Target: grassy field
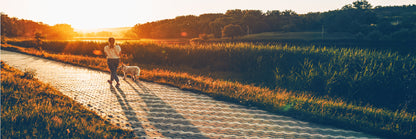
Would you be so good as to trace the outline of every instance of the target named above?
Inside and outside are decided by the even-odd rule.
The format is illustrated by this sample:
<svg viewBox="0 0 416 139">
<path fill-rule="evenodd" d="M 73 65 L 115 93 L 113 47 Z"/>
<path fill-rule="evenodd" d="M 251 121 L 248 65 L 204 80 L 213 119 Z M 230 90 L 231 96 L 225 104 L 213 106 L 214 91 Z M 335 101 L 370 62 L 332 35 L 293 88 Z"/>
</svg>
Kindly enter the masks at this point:
<svg viewBox="0 0 416 139">
<path fill-rule="evenodd" d="M 265 45 L 256 45 L 248 43 L 235 43 L 187 46 L 174 45 L 170 46 L 154 43 L 146 43 L 138 44 L 122 44 L 125 55 L 123 61 L 132 64 L 136 64 L 144 67 L 141 79 L 175 86 L 203 93 L 225 100 L 246 105 L 254 105 L 272 112 L 283 114 L 314 122 L 323 123 L 345 128 L 349 128 L 386 137 L 415 137 L 416 115 L 397 104 L 392 107 L 381 105 L 370 105 L 371 99 L 378 100 L 383 100 L 395 95 L 401 96 L 397 99 L 409 100 L 409 95 L 414 88 L 415 57 L 403 56 L 389 52 L 376 52 L 367 50 L 303 47 L 288 47 Z M 92 51 L 101 49 L 103 44 L 85 44 L 78 42 L 79 46 L 71 43 L 63 43 L 78 53 L 85 52 L 84 56 L 74 55 L 52 54 L 46 51 L 39 51 L 29 48 L 24 48 L 8 45 L 1 47 L 60 61 L 107 71 L 106 62 L 100 55 L 88 54 Z M 260 80 L 267 81 L 272 81 L 276 88 L 270 87 L 260 87 L 255 84 L 240 83 L 236 81 L 217 78 L 205 71 L 219 71 L 237 73 L 244 80 L 248 79 L 256 82 Z M 188 67 L 193 74 L 178 71 L 187 69 L 172 70 L 168 67 Z M 58 42 L 51 42 L 47 46 L 61 47 Z M 388 93 L 386 98 L 377 98 L 376 94 Z M 408 108 L 411 107 L 412 102 L 406 102 Z M 406 86 L 395 86 L 398 82 Z M 253 75 L 244 75 L 240 73 L 252 73 Z M 403 89 L 395 92 L 389 92 L 396 89 Z M 373 91 L 369 86 L 379 90 Z M 162 68 L 148 68 L 150 67 L 164 67 Z M 196 74 L 199 70 L 203 74 Z M 288 91 L 283 88 L 289 89 L 295 91 Z M 19 45 L 25 46 L 23 42 Z M 402 93 L 405 97 L 401 98 Z"/>
<path fill-rule="evenodd" d="M 351 39 L 355 39 L 354 35 L 347 33 L 326 33 L 326 31 L 323 35 L 322 32 L 263 32 L 265 33 L 252 34 L 241 37 L 240 39 L 245 40 L 319 40 L 323 39 L 330 40 L 338 40 Z"/>
<path fill-rule="evenodd" d="M 162 43 L 136 42 L 126 42 L 121 44 L 123 55 L 122 62 L 132 65 L 138 65 L 148 70 L 156 68 L 177 72 L 184 72 L 199 76 L 206 76 L 230 81 L 234 81 L 266 87 L 271 89 L 280 88 L 288 89 L 292 91 L 304 91 L 308 94 L 320 97 L 333 97 L 341 99 L 346 102 L 364 106 L 368 104 L 380 108 L 387 108 L 394 111 L 404 109 L 411 112 L 416 112 L 416 102 L 411 98 L 415 97 L 414 90 L 416 90 L 416 58 L 409 55 L 402 55 L 389 51 L 379 51 L 367 49 L 352 48 L 303 47 L 245 43 L 217 43 L 198 45 L 169 45 Z M 87 66 L 96 63 L 104 63 L 94 59 L 93 57 L 104 58 L 102 51 L 106 43 L 90 42 L 58 41 L 48 41 L 43 43 L 42 50 L 53 53 L 83 56 L 90 56 L 85 61 L 93 61 L 83 66 Z M 20 46 L 30 47 L 34 45 L 32 41 L 12 42 Z M 107 67 L 105 63 L 97 67 Z"/>
<path fill-rule="evenodd" d="M 50 86 L 42 83 L 33 77 L 36 73 L 33 71 L 28 71 L 22 72 L 10 67 L 5 63 L 1 61 L 1 138 L 134 138 L 133 132 L 124 130 L 112 125 L 93 112 L 88 110 L 81 105 L 68 98 Z"/>
</svg>

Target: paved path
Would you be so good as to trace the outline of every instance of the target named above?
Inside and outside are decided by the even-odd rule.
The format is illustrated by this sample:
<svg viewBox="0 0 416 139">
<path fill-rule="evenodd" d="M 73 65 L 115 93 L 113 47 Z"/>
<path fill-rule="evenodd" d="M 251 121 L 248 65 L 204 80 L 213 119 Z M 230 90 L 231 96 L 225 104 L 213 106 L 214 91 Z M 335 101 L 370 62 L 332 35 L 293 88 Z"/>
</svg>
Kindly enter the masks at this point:
<svg viewBox="0 0 416 139">
<path fill-rule="evenodd" d="M 15 67 L 21 70 L 28 68 L 35 70 L 38 79 L 53 86 L 63 93 L 109 121 L 113 124 L 126 129 L 132 129 L 136 135 L 140 137 L 175 138 L 371 138 L 373 137 L 362 133 L 334 128 L 301 121 L 285 116 L 275 115 L 255 108 L 242 106 L 216 100 L 204 95 L 178 89 L 178 88 L 142 81 L 134 82 L 130 79 L 122 81 L 119 88 L 112 87 L 106 81 L 110 76 L 108 73 L 97 71 L 44 59 L 2 50 L 1 53 L 1 59 L 11 66 Z"/>
</svg>

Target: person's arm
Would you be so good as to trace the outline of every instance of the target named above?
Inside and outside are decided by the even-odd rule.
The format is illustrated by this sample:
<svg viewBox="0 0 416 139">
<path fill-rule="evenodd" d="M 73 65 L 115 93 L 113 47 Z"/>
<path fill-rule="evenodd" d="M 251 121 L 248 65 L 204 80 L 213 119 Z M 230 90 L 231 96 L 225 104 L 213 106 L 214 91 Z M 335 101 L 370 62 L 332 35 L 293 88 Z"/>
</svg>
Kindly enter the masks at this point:
<svg viewBox="0 0 416 139">
<path fill-rule="evenodd" d="M 104 52 L 106 57 L 108 57 L 108 51 L 107 47 L 108 46 L 104 47 Z"/>
<path fill-rule="evenodd" d="M 122 58 L 121 57 L 121 50 L 120 46 L 116 45 L 119 47 L 116 47 L 117 49 L 118 54 L 117 52 L 118 57 Z"/>
</svg>

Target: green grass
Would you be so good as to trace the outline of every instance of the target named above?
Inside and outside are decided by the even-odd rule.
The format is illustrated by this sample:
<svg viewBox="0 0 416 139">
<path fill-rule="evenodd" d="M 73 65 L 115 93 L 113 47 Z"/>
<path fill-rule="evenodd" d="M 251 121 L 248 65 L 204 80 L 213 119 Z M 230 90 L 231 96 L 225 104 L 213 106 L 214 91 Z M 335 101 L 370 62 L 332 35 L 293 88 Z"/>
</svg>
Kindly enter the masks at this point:
<svg viewBox="0 0 416 139">
<path fill-rule="evenodd" d="M 150 71 L 155 67 L 177 72 L 186 72 L 192 75 L 199 75 L 240 82 L 258 85 L 270 88 L 282 88 L 294 91 L 305 91 L 309 94 L 320 97 L 335 97 L 347 102 L 364 106 L 368 104 L 380 108 L 387 108 L 394 111 L 404 109 L 411 112 L 416 112 L 416 102 L 411 99 L 416 96 L 412 90 L 416 90 L 416 58 L 409 55 L 405 56 L 389 51 L 378 51 L 366 49 L 352 48 L 296 47 L 247 43 L 218 43 L 199 45 L 170 45 L 159 43 L 135 42 L 131 43 L 127 42 L 121 44 L 123 56 L 122 62 L 132 65 L 138 65 Z M 74 63 L 86 63 L 82 65 L 106 69 L 105 59 L 95 59 L 95 57 L 103 58 L 102 50 L 106 43 L 88 42 L 58 41 L 48 41 L 43 43 L 42 50 L 51 53 L 58 53 L 66 55 L 88 56 L 71 59 Z M 30 47 L 34 45 L 31 41 L 12 42 L 20 46 Z"/>
<path fill-rule="evenodd" d="M 132 131 L 123 130 L 117 127 L 112 125 L 93 112 L 88 110 L 78 103 L 65 96 L 50 86 L 42 83 L 33 77 L 36 72 L 28 70 L 30 71 L 21 72 L 9 66 L 5 63 L 1 61 L 1 138 L 133 138 L 134 136 Z"/>
<path fill-rule="evenodd" d="M 241 37 L 240 39 L 245 40 L 321 40 L 322 38 L 322 32 L 263 32 L 265 33 L 252 34 Z M 324 39 L 329 40 L 334 40 L 351 39 L 355 39 L 354 35 L 347 33 L 326 33 L 325 31 L 324 35 Z"/>
<path fill-rule="evenodd" d="M 373 80 L 382 82 L 387 80 L 382 76 L 391 74 L 399 77 L 389 76 L 389 78 L 413 80 L 414 70 L 414 58 L 409 56 L 401 56 L 394 53 L 382 52 L 374 52 L 367 50 L 351 49 L 288 47 L 265 45 L 256 45 L 248 43 L 232 43 L 189 46 L 181 46 L 177 45 L 169 46 L 153 43 L 148 44 L 126 44 L 122 46 L 126 52 L 125 61 L 140 63 L 145 66 L 151 63 L 168 66 L 187 67 L 204 70 L 219 67 L 225 70 L 237 72 L 242 69 L 248 72 L 262 71 L 260 75 L 264 74 L 275 78 L 277 85 L 285 84 L 281 80 L 313 86 L 313 83 L 326 83 L 321 81 L 327 77 L 332 81 L 338 78 L 355 77 L 351 79 L 333 85 L 342 88 L 361 80 L 354 79 L 363 79 L 371 84 Z M 240 83 L 235 81 L 226 81 L 205 76 L 199 76 L 182 72 L 176 72 L 165 69 L 156 69 L 146 68 L 142 73 L 141 79 L 170 85 L 207 94 L 217 98 L 242 104 L 258 106 L 269 111 L 299 118 L 305 120 L 333 125 L 340 127 L 353 129 L 386 137 L 406 137 L 410 138 L 415 137 L 416 114 L 400 109 L 393 109 L 382 106 L 363 105 L 342 99 L 342 97 L 331 97 L 331 90 L 319 92 L 309 91 L 288 91 L 284 89 L 273 89 Z M 17 50 L 51 59 L 107 71 L 104 58 L 94 57 L 86 57 L 71 55 L 51 54 L 47 52 L 13 46 L 5 45 L 13 47 Z M 403 92 L 391 92 L 387 93 L 398 94 Z M 415 82 L 408 82 L 410 86 Z M 358 69 L 354 66 L 363 66 Z M 314 79 L 319 76 L 323 78 Z M 290 88 L 290 86 L 281 88 Z M 385 86 L 376 86 L 381 88 Z"/>
<path fill-rule="evenodd" d="M 361 102 L 388 108 L 393 110 L 398 109 L 406 109 L 410 111 L 415 111 L 416 105 L 409 97 L 413 96 L 416 85 L 416 58 L 411 56 L 402 56 L 396 53 L 387 52 L 373 51 L 362 49 L 345 49 L 305 47 L 303 48 L 293 47 L 283 52 L 284 57 L 293 57 L 290 59 L 297 59 L 294 63 L 276 67 L 276 79 L 278 86 L 287 88 L 293 90 L 303 90 L 315 92 L 314 94 L 321 96 L 329 95 L 330 96 L 339 96 L 351 102 Z"/>
</svg>

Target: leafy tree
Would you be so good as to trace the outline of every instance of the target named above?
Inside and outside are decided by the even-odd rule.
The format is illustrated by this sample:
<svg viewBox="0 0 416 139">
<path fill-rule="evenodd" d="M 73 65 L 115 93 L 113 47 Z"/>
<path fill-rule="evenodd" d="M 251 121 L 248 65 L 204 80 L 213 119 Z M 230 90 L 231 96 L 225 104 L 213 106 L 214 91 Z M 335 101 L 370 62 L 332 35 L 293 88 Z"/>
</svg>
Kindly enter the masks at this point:
<svg viewBox="0 0 416 139">
<path fill-rule="evenodd" d="M 224 15 L 222 14 L 203 14 L 198 17 L 198 27 L 197 27 L 200 34 L 212 34 L 214 33 L 210 27 L 210 22 L 214 21 L 215 19 L 220 17 Z M 220 32 L 222 31 L 219 31 L 218 35 L 222 34 Z M 219 29 L 221 30 L 221 28 Z"/>
<path fill-rule="evenodd" d="M 36 45 L 36 48 L 39 49 L 41 48 L 42 43 L 42 39 L 46 38 L 43 36 L 42 35 L 42 34 L 38 32 L 39 33 L 35 33 L 35 37 L 34 37 Z"/>
<path fill-rule="evenodd" d="M 264 14 L 268 17 L 271 16 L 280 16 L 281 14 L 282 13 L 278 10 L 273 10 L 272 11 L 268 11 Z"/>
<path fill-rule="evenodd" d="M 240 36 L 244 35 L 245 32 L 243 30 L 240 25 L 228 24 L 230 25 L 225 26 L 223 30 L 222 31 L 222 36 L 225 37 L 231 37 L 233 39 L 235 38 L 233 37 Z"/>
<path fill-rule="evenodd" d="M 214 34 L 215 37 L 221 37 L 221 31 L 223 26 L 218 22 L 213 22 L 215 21 L 209 23 L 210 32 Z"/>
<path fill-rule="evenodd" d="M 379 20 L 376 14 L 371 9 L 372 6 L 365 0 L 358 0 L 350 4 L 345 6 L 340 10 L 325 13 L 323 16 L 324 23 L 327 29 L 327 31 L 332 32 L 348 32 L 353 33 L 362 32 L 365 34 L 369 33 L 372 24 L 377 24 L 375 23 Z"/>
<path fill-rule="evenodd" d="M 134 35 L 128 35 L 143 38 L 180 38 L 182 32 L 186 32 L 188 38 L 197 38 L 199 34 L 212 34 L 216 37 L 222 37 L 226 25 L 239 25 L 243 32 L 250 33 L 273 32 L 285 32 L 300 31 L 304 32 L 313 31 L 321 31 L 323 26 L 326 32 L 345 32 L 353 34 L 362 33 L 365 38 L 370 33 L 371 38 L 378 38 L 382 33 L 382 38 L 386 36 L 391 37 L 395 31 L 406 29 L 402 31 L 395 33 L 394 36 L 402 36 L 405 30 L 412 31 L 416 29 L 416 16 L 413 14 L 416 9 L 416 5 L 383 7 L 379 6 L 373 9 L 371 4 L 366 0 L 357 0 L 349 4 L 344 6 L 339 10 L 330 11 L 321 13 L 298 14 L 292 10 L 288 10 L 280 11 L 278 10 L 263 12 L 259 10 L 245 10 L 237 9 L 229 10 L 224 14 L 203 14 L 199 16 L 179 16 L 174 19 L 169 19 L 135 25 L 131 31 Z M 10 32 L 15 33 L 12 29 Z M 380 32 L 372 32 L 377 30 Z"/>
<path fill-rule="evenodd" d="M 322 18 L 321 13 L 308 13 L 304 15 L 300 15 L 299 23 L 298 21 L 297 24 L 297 28 L 302 31 L 306 30 L 311 31 L 322 31 Z"/>
<path fill-rule="evenodd" d="M 286 10 L 282 12 L 282 15 L 285 16 L 298 16 L 298 15 L 295 11 L 291 10 Z"/>
<path fill-rule="evenodd" d="M 236 9 L 232 10 L 226 10 L 228 11 L 224 14 L 226 15 L 235 17 L 239 17 L 243 16 L 243 13 L 241 9 Z"/>
<path fill-rule="evenodd" d="M 1 34 L 5 35 L 5 37 L 18 37 L 31 38 L 35 37 L 36 32 L 37 33 L 41 33 L 49 38 L 57 39 L 58 38 L 63 39 L 67 39 L 73 36 L 75 32 L 71 26 L 67 24 L 58 24 L 54 26 L 50 26 L 41 22 L 36 22 L 29 20 L 20 19 L 13 17 L 7 17 L 9 16 L 1 12 Z"/>
<path fill-rule="evenodd" d="M 229 17 L 224 16 L 220 17 L 209 23 L 209 25 L 211 29 L 211 33 L 212 33 L 217 37 L 221 37 L 222 35 L 222 31 L 225 26 L 229 24 L 234 24 L 233 22 L 235 21 L 234 18 L 230 17 Z"/>
<path fill-rule="evenodd" d="M 343 10 L 350 10 L 354 9 L 352 5 L 353 4 L 349 4 L 344 6 L 340 9 Z"/>
<path fill-rule="evenodd" d="M 248 16 L 261 17 L 263 16 L 263 14 L 261 10 L 243 10 L 242 12 L 244 16 Z"/>
<path fill-rule="evenodd" d="M 257 33 L 266 32 L 270 30 L 270 28 L 269 24 L 265 23 L 267 22 L 261 21 L 257 21 L 259 22 L 256 22 L 251 30 L 254 32 L 252 33 Z"/>
<path fill-rule="evenodd" d="M 353 8 L 361 10 L 366 10 L 367 8 L 367 10 L 372 8 L 372 5 L 366 0 L 358 0 L 354 2 L 353 3 Z"/>
</svg>

